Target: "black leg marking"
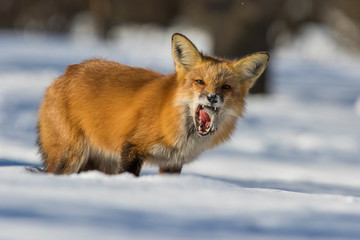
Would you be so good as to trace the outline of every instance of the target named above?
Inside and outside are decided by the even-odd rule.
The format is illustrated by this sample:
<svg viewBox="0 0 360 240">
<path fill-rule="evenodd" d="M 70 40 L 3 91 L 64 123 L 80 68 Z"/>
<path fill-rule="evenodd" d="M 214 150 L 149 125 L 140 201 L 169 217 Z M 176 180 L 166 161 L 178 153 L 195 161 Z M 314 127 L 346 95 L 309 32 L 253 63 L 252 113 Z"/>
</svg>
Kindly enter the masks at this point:
<svg viewBox="0 0 360 240">
<path fill-rule="evenodd" d="M 141 153 L 137 150 L 136 149 L 136 145 L 126 142 L 123 146 L 121 156 L 121 160 L 120 169 L 119 173 L 124 172 L 128 172 L 132 173 L 136 176 L 140 176 L 140 174 L 142 166 L 145 156 L 146 155 Z"/>
<path fill-rule="evenodd" d="M 132 159 L 131 161 L 126 164 L 125 171 L 128 172 L 129 172 L 135 175 L 136 176 L 140 176 L 141 168 L 142 168 L 143 160 L 139 159 Z"/>
</svg>

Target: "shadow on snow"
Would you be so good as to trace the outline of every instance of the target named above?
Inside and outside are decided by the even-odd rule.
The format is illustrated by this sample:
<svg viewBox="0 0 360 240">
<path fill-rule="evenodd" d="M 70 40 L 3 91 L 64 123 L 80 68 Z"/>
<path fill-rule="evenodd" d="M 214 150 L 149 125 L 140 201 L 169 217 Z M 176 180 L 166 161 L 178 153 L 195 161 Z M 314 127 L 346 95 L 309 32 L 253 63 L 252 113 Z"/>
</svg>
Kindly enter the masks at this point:
<svg viewBox="0 0 360 240">
<path fill-rule="evenodd" d="M 33 163 L 32 163 L 21 161 L 16 160 L 12 160 L 1 158 L 0 159 L 0 167 L 9 166 L 17 166 L 34 167 L 38 167 L 41 165 Z"/>
</svg>

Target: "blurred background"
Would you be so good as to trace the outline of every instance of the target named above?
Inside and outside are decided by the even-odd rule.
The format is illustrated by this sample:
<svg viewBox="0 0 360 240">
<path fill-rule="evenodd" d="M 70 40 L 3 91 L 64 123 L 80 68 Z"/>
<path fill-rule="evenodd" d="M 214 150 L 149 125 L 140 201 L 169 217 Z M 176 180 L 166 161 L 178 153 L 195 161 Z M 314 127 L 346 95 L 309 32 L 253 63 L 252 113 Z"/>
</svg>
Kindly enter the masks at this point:
<svg viewBox="0 0 360 240">
<path fill-rule="evenodd" d="M 100 40 L 104 40 L 125 38 L 128 31 L 138 32 L 151 29 L 155 32 L 160 30 L 172 29 L 173 31 L 194 28 L 200 29 L 207 38 L 206 50 L 216 55 L 226 57 L 240 57 L 255 51 L 270 51 L 290 41 L 309 24 L 317 24 L 323 26 L 331 37 L 348 51 L 359 53 L 360 49 L 360 2 L 355 0 L 340 1 L 340 0 L 250 0 L 245 1 L 235 0 L 170 0 L 65 0 L 61 1 L 51 0 L 0 0 L 0 29 L 23 33 L 52 34 L 70 35 L 85 42 Z M 267 71 L 253 89 L 252 93 L 268 93 L 270 89 L 269 77 Z M 141 41 L 138 39 L 133 39 L 129 41 Z M 138 35 L 138 37 L 145 38 L 146 36 Z"/>
</svg>

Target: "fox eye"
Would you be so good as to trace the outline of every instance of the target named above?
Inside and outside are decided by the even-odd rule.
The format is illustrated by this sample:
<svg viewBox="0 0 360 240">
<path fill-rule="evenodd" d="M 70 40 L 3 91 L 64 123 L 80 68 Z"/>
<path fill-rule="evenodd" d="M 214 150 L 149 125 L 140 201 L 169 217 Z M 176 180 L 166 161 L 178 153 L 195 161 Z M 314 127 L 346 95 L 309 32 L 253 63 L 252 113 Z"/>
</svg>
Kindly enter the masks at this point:
<svg viewBox="0 0 360 240">
<path fill-rule="evenodd" d="M 205 82 L 199 79 L 198 79 L 196 80 L 195 80 L 198 84 L 203 85 L 205 85 Z"/>
<path fill-rule="evenodd" d="M 231 86 L 226 84 L 222 86 L 222 89 L 231 89 Z"/>
</svg>

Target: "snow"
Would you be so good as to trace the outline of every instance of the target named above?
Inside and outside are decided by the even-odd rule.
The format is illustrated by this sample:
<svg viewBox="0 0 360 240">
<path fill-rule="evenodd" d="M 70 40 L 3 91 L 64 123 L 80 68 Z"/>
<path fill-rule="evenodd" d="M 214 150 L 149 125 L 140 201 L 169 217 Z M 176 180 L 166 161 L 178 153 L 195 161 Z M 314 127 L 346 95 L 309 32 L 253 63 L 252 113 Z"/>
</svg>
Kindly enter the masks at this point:
<svg viewBox="0 0 360 240">
<path fill-rule="evenodd" d="M 48 35 L 26 35 L 9 32 L 0 32 L 0 223 L 0 239 L 251 239 L 360 239 L 360 72 L 359 68 L 360 58 L 345 52 L 331 40 L 326 30 L 317 26 L 310 26 L 293 42 L 271 53 L 270 68 L 273 81 L 273 93 L 269 96 L 251 96 L 248 100 L 246 118 L 240 120 L 232 140 L 220 147 L 205 153 L 195 162 L 185 166 L 181 176 L 158 176 L 154 167 L 145 167 L 141 177 L 137 178 L 129 174 L 110 176 L 94 171 L 66 176 L 56 176 L 48 174 L 36 174 L 26 171 L 25 166 L 39 166 L 39 157 L 35 146 L 36 134 L 37 109 L 45 89 L 53 79 L 62 74 L 66 66 L 93 57 L 103 57 L 127 64 L 154 69 L 167 73 L 172 71 L 173 66 L 170 50 L 171 33 L 180 30 L 155 28 L 152 32 L 147 27 L 135 32 L 134 26 L 118 30 L 118 37 L 108 42 L 93 41 L 83 44 L 71 37 Z M 189 36 L 202 51 L 211 52 L 211 41 L 207 39 L 206 33 L 191 29 Z"/>
</svg>

